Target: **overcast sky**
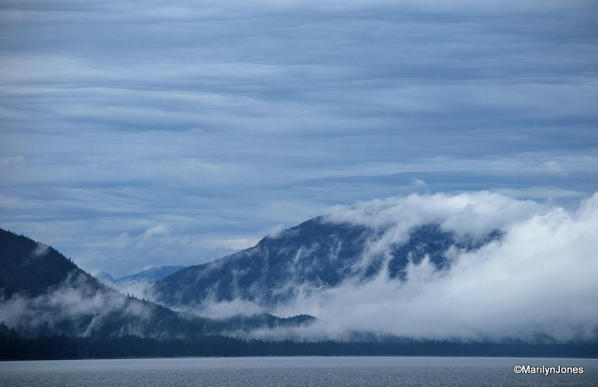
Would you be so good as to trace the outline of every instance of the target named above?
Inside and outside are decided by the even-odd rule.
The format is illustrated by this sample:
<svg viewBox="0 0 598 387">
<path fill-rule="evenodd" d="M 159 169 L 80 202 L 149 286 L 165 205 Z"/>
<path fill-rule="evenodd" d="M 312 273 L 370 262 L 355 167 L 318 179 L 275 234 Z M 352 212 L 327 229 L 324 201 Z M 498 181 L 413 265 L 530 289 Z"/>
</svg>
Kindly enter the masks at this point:
<svg viewBox="0 0 598 387">
<path fill-rule="evenodd" d="M 102 270 L 121 276 L 153 265 L 201 263 L 255 243 L 264 234 L 328 211 L 334 205 L 407 194 L 485 190 L 571 207 L 598 189 L 598 4 L 594 1 L 298 1 L 101 1 L 3 0 L 0 4 L 0 226 L 53 245 L 87 270 Z"/>
</svg>

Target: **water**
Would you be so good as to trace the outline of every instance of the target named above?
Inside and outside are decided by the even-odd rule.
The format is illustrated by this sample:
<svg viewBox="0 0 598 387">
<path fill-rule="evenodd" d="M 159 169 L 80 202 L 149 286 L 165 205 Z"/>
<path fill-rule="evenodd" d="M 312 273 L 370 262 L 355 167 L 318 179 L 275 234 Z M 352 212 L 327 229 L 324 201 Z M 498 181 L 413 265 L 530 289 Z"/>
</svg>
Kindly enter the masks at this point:
<svg viewBox="0 0 598 387">
<path fill-rule="evenodd" d="M 533 386 L 552 385 L 598 385 L 598 360 L 579 359 L 426 357 L 248 357 L 244 358 L 176 358 L 34 361 L 0 362 L 0 386 L 223 386 L 400 386 L 523 385 Z M 514 364 L 556 366 L 584 366 L 584 374 L 552 375 L 518 375 L 513 372 Z"/>
</svg>

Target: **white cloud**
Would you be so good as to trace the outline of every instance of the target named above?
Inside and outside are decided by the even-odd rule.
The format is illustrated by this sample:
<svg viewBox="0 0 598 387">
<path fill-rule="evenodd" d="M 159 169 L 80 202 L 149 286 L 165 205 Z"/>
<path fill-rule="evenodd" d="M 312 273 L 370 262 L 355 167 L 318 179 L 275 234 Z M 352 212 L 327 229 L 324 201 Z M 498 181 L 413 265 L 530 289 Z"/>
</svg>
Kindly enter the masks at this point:
<svg viewBox="0 0 598 387">
<path fill-rule="evenodd" d="M 21 155 L 18 155 L 14 156 L 0 157 L 0 167 L 4 168 L 8 168 L 25 165 L 25 158 Z"/>
<path fill-rule="evenodd" d="M 146 230 L 143 234 L 143 239 L 148 239 L 165 235 L 169 234 L 168 233 L 166 226 L 160 224 L 152 227 Z"/>
<path fill-rule="evenodd" d="M 519 200 L 496 193 L 483 191 L 457 194 L 414 195 L 366 202 L 354 207 L 338 208 L 325 219 L 329 222 L 348 222 L 384 229 L 383 236 L 369 242 L 360 260 L 367 260 L 368 256 L 390 254 L 391 247 L 405 240 L 411 227 L 437 221 L 445 230 L 482 236 L 496 227 L 504 232 L 502 239 L 494 241 L 477 250 L 461 250 L 454 247 L 448 253 L 451 263 L 448 269 L 439 270 L 426 258 L 418 264 L 409 263 L 405 280 L 390 279 L 384 269 L 374 278 L 364 282 L 357 277 L 349 278 L 336 288 L 309 287 L 304 284 L 287 283 L 285 287 L 295 287 L 296 299 L 269 308 L 258 302 L 250 302 L 239 298 L 228 302 L 208 301 L 195 311 L 220 318 L 240 313 L 270 312 L 284 316 L 306 313 L 317 317 L 318 321 L 313 325 L 303 328 L 252 332 L 257 337 L 290 337 L 307 339 L 330 338 L 347 338 L 352 332 L 373 332 L 379 334 L 418 338 L 499 340 L 506 338 L 533 340 L 542 334 L 561 341 L 596 338 L 598 331 L 598 284 L 595 280 L 598 274 L 598 193 L 584 200 L 577 210 L 569 211 L 557 206 L 542 205 L 529 200 Z"/>
<path fill-rule="evenodd" d="M 308 337 L 341 337 L 356 331 L 369 331 L 408 337 L 429 338 L 499 339 L 507 337 L 533 341 L 536 334 L 545 334 L 559 340 L 569 340 L 595 338 L 598 331 L 598 282 L 594 281 L 598 274 L 598 192 L 583 202 L 575 213 L 557 207 L 535 212 L 541 207 L 527 202 L 519 202 L 495 194 L 477 193 L 457 196 L 436 195 L 376 202 L 381 211 L 375 212 L 371 202 L 361 208 L 351 210 L 343 217 L 337 213 L 334 219 L 353 219 L 363 223 L 368 216 L 376 220 L 370 224 L 388 220 L 390 212 L 398 216 L 409 208 L 405 203 L 415 204 L 413 209 L 431 213 L 435 210 L 454 221 L 442 223 L 447 227 L 462 228 L 463 224 L 478 224 L 485 219 L 493 226 L 502 225 L 506 232 L 502 240 L 493 242 L 476 251 L 457 251 L 449 271 L 438 271 L 426 259 L 417 265 L 410 264 L 406 281 L 390 280 L 383 274 L 367 283 L 345 282 L 342 286 L 305 296 L 288 305 L 280 305 L 276 312 L 286 315 L 306 313 L 319 317 L 315 325 L 293 334 Z M 395 213 L 391 204 L 398 204 Z M 422 201 L 433 207 L 422 206 Z M 421 219 L 432 219 L 424 214 Z"/>
<path fill-rule="evenodd" d="M 37 243 L 36 248 L 33 250 L 32 255 L 35 258 L 40 258 L 44 256 L 48 253 L 49 248 L 50 247 L 42 243 Z"/>
<path fill-rule="evenodd" d="M 518 200 L 488 191 L 481 191 L 450 195 L 441 193 L 424 195 L 414 194 L 404 197 L 374 200 L 362 203 L 355 207 L 337 207 L 325 220 L 332 222 L 345 222 L 363 225 L 375 228 L 390 228 L 393 233 L 406 236 L 407 231 L 413 226 L 429 223 L 439 223 L 444 229 L 477 236 L 484 235 L 495 229 L 501 229 L 508 226 L 513 222 L 542 211 L 543 207 L 535 202 Z"/>
<path fill-rule="evenodd" d="M 240 299 L 234 299 L 230 301 L 216 302 L 209 302 L 199 309 L 195 307 L 178 309 L 185 312 L 189 312 L 204 317 L 208 317 L 221 319 L 239 315 L 254 315 L 263 313 L 267 310 L 264 307 L 252 302 L 245 301 Z"/>
<path fill-rule="evenodd" d="M 76 274 L 70 276 L 56 288 L 48 292 L 35 297 L 27 297 L 20 294 L 16 294 L 7 299 L 0 297 L 0 320 L 24 334 L 38 334 L 40 328 L 46 327 L 51 330 L 57 329 L 62 334 L 72 334 L 86 336 L 94 334 L 100 322 L 114 312 L 131 318 L 131 321 L 142 321 L 150 318 L 150 309 L 137 302 L 129 300 L 116 291 L 109 289 L 97 288 L 82 275 Z M 122 334 L 142 334 L 134 324 L 128 324 L 120 328 Z M 64 327 L 73 324 L 69 332 L 64 331 Z"/>
<path fill-rule="evenodd" d="M 223 239 L 214 239 L 203 242 L 203 245 L 209 248 L 224 248 L 232 250 L 240 250 L 248 248 L 254 246 L 259 242 L 259 238 L 249 238 L 241 237 L 243 238 Z"/>
<path fill-rule="evenodd" d="M 150 264 L 199 263 L 221 256 L 222 251 L 200 251 L 181 243 L 176 252 L 174 238 L 159 237 L 174 243 L 155 255 L 123 238 L 113 250 L 105 246 L 123 232 L 132 239 L 159 223 L 173 233 L 242 247 L 242 240 L 280 223 L 291 225 L 319 214 L 330 205 L 407 193 L 499 188 L 510 189 L 551 186 L 587 194 L 596 188 L 596 97 L 595 2 L 493 1 L 322 1 L 177 2 L 176 6 L 152 0 L 91 2 L 64 0 L 0 1 L 0 23 L 3 27 L 0 67 L 1 130 L 0 157 L 0 205 L 2 225 L 56 246 L 85 267 L 124 274 Z"/>
</svg>

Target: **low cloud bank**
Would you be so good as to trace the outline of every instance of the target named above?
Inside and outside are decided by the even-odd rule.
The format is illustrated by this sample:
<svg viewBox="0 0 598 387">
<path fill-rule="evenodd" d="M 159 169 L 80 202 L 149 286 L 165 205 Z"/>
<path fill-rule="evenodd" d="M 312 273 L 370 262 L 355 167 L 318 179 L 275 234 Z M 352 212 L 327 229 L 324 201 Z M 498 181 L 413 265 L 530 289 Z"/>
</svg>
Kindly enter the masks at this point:
<svg viewBox="0 0 598 387">
<path fill-rule="evenodd" d="M 141 322 L 150 318 L 149 308 L 144 308 L 139 302 L 133 302 L 114 290 L 99 288 L 89 284 L 88 279 L 79 273 L 69 277 L 58 287 L 36 297 L 28 297 L 18 294 L 6 299 L 0 297 L 0 321 L 27 335 L 52 334 L 70 334 L 80 336 L 88 336 L 93 335 L 104 329 L 103 325 L 116 316 L 133 321 Z M 131 323 L 120 326 L 120 334 L 124 334 L 143 336 L 143 324 L 136 325 Z"/>
<path fill-rule="evenodd" d="M 501 340 L 507 338 L 531 341 L 540 338 L 561 341 L 597 339 L 598 333 L 598 193 L 584 200 L 576 211 L 544 206 L 531 201 L 521 201 L 495 193 L 479 192 L 456 195 L 419 195 L 368 202 L 353 208 L 338 208 L 325 219 L 329 222 L 346 222 L 382 228 L 387 231 L 363 254 L 389 252 L 393 245 L 407 239 L 409 228 L 420 224 L 436 222 L 444 229 L 462 235 L 483 235 L 496 228 L 505 232 L 500 240 L 495 240 L 476 250 L 452 249 L 450 255 L 451 263 L 449 269 L 439 270 L 426 258 L 418 264 L 409 263 L 405 280 L 389 279 L 385 269 L 372 280 L 363 282 L 351 277 L 338 287 L 298 292 L 297 299 L 265 311 L 281 315 L 311 314 L 319 320 L 309 327 L 292 330 L 253 332 L 257 337 L 291 337 L 307 339 L 331 338 L 344 339 L 356 332 L 372 332 L 377 334 L 430 339 Z M 203 309 L 217 313 L 220 306 L 247 306 L 246 302 L 207 306 Z M 258 306 L 252 306 L 246 311 L 253 312 Z"/>
<path fill-rule="evenodd" d="M 409 238 L 409 229 L 424 224 L 435 223 L 458 236 L 482 237 L 495 229 L 503 230 L 502 237 L 488 242 L 478 249 L 450 248 L 447 254 L 451 264 L 441 269 L 431 263 L 429 257 L 408 263 L 405 277 L 390 279 L 385 267 L 371 279 L 353 275 L 334 288 L 311 287 L 306 283 L 288 283 L 283 286 L 295 288 L 295 297 L 290 301 L 271 306 L 240 299 L 224 302 L 208 302 L 195 312 L 205 316 L 223 318 L 238 314 L 272 313 L 279 316 L 310 314 L 318 319 L 315 323 L 305 327 L 256 330 L 251 334 L 256 337 L 312 340 L 323 339 L 347 339 L 357 332 L 426 339 L 501 340 L 505 339 L 574 341 L 598 339 L 598 192 L 582 201 L 578 209 L 573 211 L 510 198 L 496 193 L 477 192 L 455 195 L 418 195 L 367 202 L 351 208 L 337 208 L 321 221 L 331 223 L 350 223 L 382 230 L 366 242 L 361 259 L 368 260 L 374 255 L 390 257 L 392 249 Z M 16 297 L 0 300 L 0 317 L 8 325 L 34 331 L 57 328 L 74 319 L 82 335 L 91 335 L 107 313 L 115 312 L 139 322 L 148 319 L 147 310 L 134 303 L 128 303 L 116 292 L 101 292 L 94 288 L 89 289 L 79 278 L 71 278 L 62 286 L 47 294 L 33 298 Z M 142 327 L 131 326 L 127 333 L 143 333 Z M 34 250 L 34 257 L 43 254 L 45 247 L 41 245 Z M 134 293 L 146 293 L 142 289 L 130 290 Z"/>
</svg>

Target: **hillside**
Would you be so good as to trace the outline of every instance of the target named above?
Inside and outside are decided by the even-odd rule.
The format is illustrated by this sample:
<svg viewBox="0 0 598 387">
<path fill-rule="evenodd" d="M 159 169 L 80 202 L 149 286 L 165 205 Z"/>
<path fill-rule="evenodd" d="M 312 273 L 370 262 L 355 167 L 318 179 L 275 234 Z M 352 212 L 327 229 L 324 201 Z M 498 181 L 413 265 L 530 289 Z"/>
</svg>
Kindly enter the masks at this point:
<svg viewBox="0 0 598 387">
<path fill-rule="evenodd" d="M 27 336 L 55 335 L 110 337 L 133 336 L 162 339 L 199 337 L 207 335 L 263 327 L 283 326 L 308 323 L 313 319 L 308 316 L 298 316 L 283 319 L 269 315 L 219 320 L 183 315 L 151 302 L 126 296 L 98 281 L 54 249 L 27 238 L 4 230 L 0 230 L 0 291 L 2 295 L 0 306 L 0 320 L 18 332 Z"/>
<path fill-rule="evenodd" d="M 236 300 L 251 301 L 267 307 L 287 302 L 302 294 L 333 288 L 349 280 L 364 282 L 381 274 L 393 280 L 404 280 L 408 263 L 418 264 L 427 256 L 433 266 L 440 270 L 449 267 L 451 249 L 469 251 L 477 249 L 502 235 L 498 229 L 476 238 L 469 235 L 458 235 L 452 231 L 444 231 L 439 224 L 430 223 L 413 227 L 409 230 L 407 238 L 392 244 L 390 249 L 376 250 L 376 244 L 384 242 L 392 230 L 348 223 L 330 222 L 324 217 L 318 217 L 281 232 L 277 235 L 264 237 L 256 246 L 206 264 L 188 267 L 173 274 L 154 284 L 152 296 L 161 303 L 178 307 L 191 306 L 200 307 L 204 304 Z"/>
</svg>

